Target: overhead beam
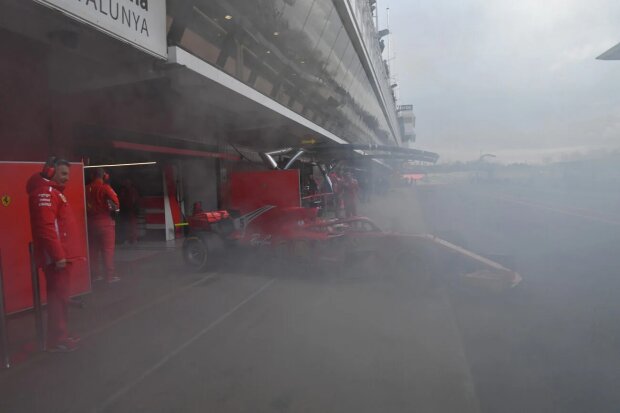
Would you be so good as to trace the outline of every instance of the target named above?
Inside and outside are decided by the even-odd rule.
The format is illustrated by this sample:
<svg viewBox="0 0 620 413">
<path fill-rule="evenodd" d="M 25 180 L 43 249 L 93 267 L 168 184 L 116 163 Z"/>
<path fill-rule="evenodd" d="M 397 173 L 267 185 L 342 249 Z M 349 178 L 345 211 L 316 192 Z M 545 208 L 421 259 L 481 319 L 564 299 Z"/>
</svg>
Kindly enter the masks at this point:
<svg viewBox="0 0 620 413">
<path fill-rule="evenodd" d="M 619 43 L 604 53 L 597 57 L 598 60 L 620 60 L 620 43 Z"/>
<path fill-rule="evenodd" d="M 112 141 L 112 147 L 117 149 L 134 150 L 134 151 L 159 153 L 205 158 L 216 158 L 230 160 L 240 160 L 239 156 L 226 153 L 214 152 L 176 148 L 171 147 L 150 145 L 119 141 Z"/>
<path fill-rule="evenodd" d="M 336 143 L 348 143 L 348 142 L 291 110 L 283 105 L 266 96 L 235 78 L 193 55 L 176 46 L 171 46 L 168 51 L 169 53 L 169 63 L 183 66 L 208 80 L 212 81 L 238 94 L 240 98 L 247 99 L 264 108 L 282 116 L 297 124 L 305 127 L 316 133 L 321 135 Z"/>
</svg>

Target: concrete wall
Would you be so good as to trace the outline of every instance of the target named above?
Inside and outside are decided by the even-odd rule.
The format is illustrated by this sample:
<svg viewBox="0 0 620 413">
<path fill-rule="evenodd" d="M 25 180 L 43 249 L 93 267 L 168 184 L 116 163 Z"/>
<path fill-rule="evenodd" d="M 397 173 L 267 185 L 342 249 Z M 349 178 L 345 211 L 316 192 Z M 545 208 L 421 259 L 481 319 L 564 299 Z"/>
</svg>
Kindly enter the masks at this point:
<svg viewBox="0 0 620 413">
<path fill-rule="evenodd" d="M 48 87 L 45 49 L 32 42 L 26 40 L 21 37 L 5 31 L 0 31 L 0 160 L 11 161 L 43 161 L 47 158 L 49 150 L 50 128 L 50 92 Z"/>
</svg>

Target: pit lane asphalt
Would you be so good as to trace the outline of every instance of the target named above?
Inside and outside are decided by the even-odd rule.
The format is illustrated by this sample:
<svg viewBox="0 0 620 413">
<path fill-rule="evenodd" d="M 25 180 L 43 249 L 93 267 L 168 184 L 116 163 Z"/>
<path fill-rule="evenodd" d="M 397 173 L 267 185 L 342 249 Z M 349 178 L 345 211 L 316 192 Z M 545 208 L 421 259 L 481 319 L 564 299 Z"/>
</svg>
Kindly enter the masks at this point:
<svg viewBox="0 0 620 413">
<path fill-rule="evenodd" d="M 615 412 L 620 404 L 620 327 L 619 233 L 610 197 L 580 199 L 576 195 L 545 193 L 525 188 L 461 184 L 392 191 L 382 202 L 364 206 L 364 211 L 389 230 L 431 231 L 465 244 L 475 252 L 510 255 L 524 279 L 522 286 L 506 295 L 492 296 L 451 289 L 422 294 L 409 277 L 382 272 L 359 277 L 343 277 L 338 274 L 297 274 L 292 268 L 279 275 L 257 267 L 235 272 L 196 275 L 184 273 L 173 257 L 165 256 L 165 266 L 155 260 L 149 270 L 126 281 L 129 287 L 93 295 L 88 309 L 76 314 L 81 331 L 91 332 L 78 353 L 44 356 L 23 367 L 0 373 L 0 411 L 5 412 L 179 412 L 208 411 L 239 412 L 356 411 L 503 412 Z"/>
<path fill-rule="evenodd" d="M 166 255 L 153 260 L 150 267 L 128 280 L 128 287 L 119 286 L 119 296 L 134 297 L 133 306 L 115 298 L 114 290 L 105 291 L 106 301 L 96 294 L 86 310 L 77 314 L 82 331 L 90 332 L 76 353 L 47 355 L 21 368 L 0 373 L 0 412 L 322 412 L 478 412 L 478 402 L 450 301 L 442 288 L 421 292 L 413 274 L 391 273 L 383 268 L 363 274 L 319 273 L 288 268 L 275 272 L 255 261 L 238 271 L 191 275 L 172 262 L 181 257 Z M 408 201 L 396 204 L 400 215 L 413 221 L 414 206 Z M 101 316 L 107 312 L 115 317 Z"/>
<path fill-rule="evenodd" d="M 505 296 L 487 297 L 452 292 L 451 297 L 482 412 L 563 412 L 617 412 L 620 405 L 620 266 L 620 218 L 617 193 L 611 188 L 589 188 L 585 193 L 569 186 L 539 187 L 479 183 L 417 188 L 427 226 L 434 232 L 461 243 L 480 253 L 509 255 L 524 279 L 521 286 Z"/>
</svg>

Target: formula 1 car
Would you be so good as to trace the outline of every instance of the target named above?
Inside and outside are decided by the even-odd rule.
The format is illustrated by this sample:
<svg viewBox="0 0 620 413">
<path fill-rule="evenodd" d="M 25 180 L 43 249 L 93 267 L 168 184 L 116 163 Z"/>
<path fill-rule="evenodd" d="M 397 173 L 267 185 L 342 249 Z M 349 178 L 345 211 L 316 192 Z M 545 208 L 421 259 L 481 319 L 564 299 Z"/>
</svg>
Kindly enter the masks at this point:
<svg viewBox="0 0 620 413">
<path fill-rule="evenodd" d="M 307 150 L 288 150 L 260 154 L 269 170 L 231 173 L 228 190 L 230 209 L 217 211 L 196 211 L 187 221 L 189 230 L 183 246 L 183 256 L 187 265 L 194 270 L 205 270 L 219 255 L 239 247 L 260 248 L 271 252 L 276 256 L 283 254 L 289 258 L 304 264 L 331 263 L 337 266 L 350 268 L 355 263 L 363 267 L 366 262 L 399 264 L 408 260 L 422 259 L 439 255 L 446 257 L 455 255 L 467 262 L 468 272 L 462 276 L 464 280 L 496 291 L 516 286 L 522 280 L 519 274 L 499 264 L 456 245 L 428 234 L 399 234 L 384 232 L 371 219 L 364 217 L 340 218 L 328 218 L 319 216 L 320 206 L 302 207 L 299 170 L 289 168 Z M 292 158 L 281 167 L 273 158 L 274 154 L 283 154 L 293 152 Z M 328 170 L 322 169 L 325 181 L 329 183 Z M 426 152 L 420 155 L 428 159 L 433 158 Z"/>
<path fill-rule="evenodd" d="M 446 261 L 448 256 L 457 256 L 470 271 L 462 275 L 461 282 L 488 290 L 499 291 L 518 285 L 522 279 L 518 273 L 502 265 L 447 241 L 429 234 L 397 234 L 382 231 L 374 222 L 364 217 L 341 219 L 324 219 L 317 217 L 317 208 L 278 208 L 271 206 L 265 206 L 248 214 L 235 216 L 227 211 L 200 212 L 189 219 L 190 235 L 184 240 L 183 253 L 186 264 L 192 269 L 201 271 L 208 268 L 213 258 L 232 248 L 246 247 L 270 249 L 275 254 L 284 254 L 301 265 L 324 263 L 340 264 L 353 269 L 364 270 L 385 268 L 384 264 L 403 262 L 407 260 L 421 262 L 425 255 Z M 372 259 L 374 266 L 367 265 Z"/>
</svg>

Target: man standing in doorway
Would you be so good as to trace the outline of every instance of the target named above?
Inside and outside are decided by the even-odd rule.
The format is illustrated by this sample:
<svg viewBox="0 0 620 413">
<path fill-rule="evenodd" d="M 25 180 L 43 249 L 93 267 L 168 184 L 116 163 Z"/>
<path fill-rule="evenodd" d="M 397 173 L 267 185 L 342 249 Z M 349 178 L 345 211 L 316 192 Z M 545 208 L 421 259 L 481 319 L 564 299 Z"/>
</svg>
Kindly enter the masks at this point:
<svg viewBox="0 0 620 413">
<path fill-rule="evenodd" d="M 340 175 L 335 170 L 329 173 L 329 177 L 332 185 L 332 206 L 334 210 L 334 214 L 336 218 L 341 218 L 342 216 L 341 212 L 342 208 L 342 196 L 341 198 L 342 192 L 342 179 Z"/>
<path fill-rule="evenodd" d="M 357 216 L 357 200 L 359 189 L 359 185 L 357 180 L 352 176 L 351 172 L 346 172 L 343 180 L 342 181 L 342 195 L 344 206 L 345 212 L 345 216 L 348 218 Z"/>
<path fill-rule="evenodd" d="M 48 323 L 47 328 L 47 347 L 50 352 L 70 352 L 76 350 L 79 337 L 69 334 L 67 325 L 70 282 L 73 260 L 85 258 L 77 256 L 78 247 L 76 235 L 77 229 L 75 218 L 63 192 L 70 175 L 70 165 L 68 161 L 63 160 L 52 157 L 46 163 L 41 173 L 37 173 L 30 178 L 27 184 L 27 191 L 29 195 L 29 205 L 35 260 L 38 268 L 43 268 L 46 278 Z"/>
<path fill-rule="evenodd" d="M 91 272 L 94 274 L 100 274 L 99 270 L 100 266 L 100 257 L 103 257 L 103 264 L 105 271 L 105 278 L 108 283 L 114 283 L 121 280 L 115 273 L 114 255 L 115 249 L 115 222 L 111 216 L 111 212 L 119 212 L 119 200 L 117 195 L 108 183 L 109 176 L 101 167 L 94 170 L 91 183 L 86 186 L 86 195 L 89 241 L 89 249 L 91 257 Z M 95 279 L 100 281 L 104 278 L 100 275 L 96 275 Z"/>
</svg>

